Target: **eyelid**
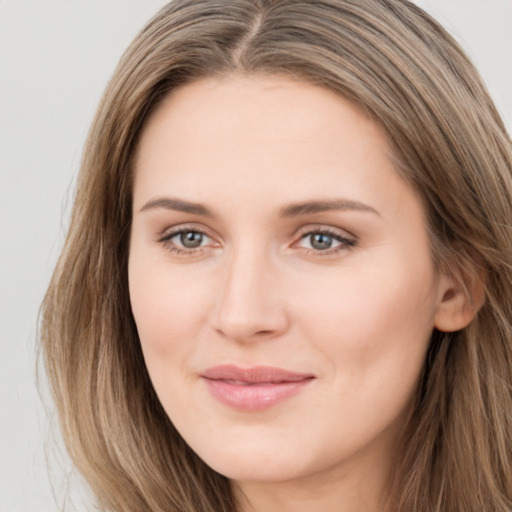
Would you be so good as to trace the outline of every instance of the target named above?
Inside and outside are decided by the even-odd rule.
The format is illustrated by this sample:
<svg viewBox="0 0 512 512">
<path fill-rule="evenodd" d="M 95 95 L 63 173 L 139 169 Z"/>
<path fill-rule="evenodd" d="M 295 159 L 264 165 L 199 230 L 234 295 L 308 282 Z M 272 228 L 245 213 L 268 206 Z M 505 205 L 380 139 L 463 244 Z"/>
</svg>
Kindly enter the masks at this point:
<svg viewBox="0 0 512 512">
<path fill-rule="evenodd" d="M 326 225 L 319 224 L 302 226 L 294 236 L 294 241 L 291 246 L 301 249 L 306 252 L 311 253 L 320 257 L 325 256 L 334 255 L 340 252 L 350 250 L 356 246 L 358 242 L 358 238 L 347 230 Z M 329 236 L 340 242 L 341 244 L 335 247 L 323 250 L 303 247 L 298 247 L 298 245 L 304 238 L 314 234 L 324 234 Z"/>
<path fill-rule="evenodd" d="M 338 253 L 350 250 L 357 245 L 358 239 L 356 236 L 344 229 L 323 224 L 313 224 L 302 226 L 293 236 L 293 241 L 289 247 L 301 250 L 319 257 L 336 255 Z M 193 223 L 187 223 L 168 227 L 161 231 L 156 236 L 156 241 L 164 245 L 166 249 L 172 252 L 184 255 L 197 255 L 209 249 L 220 247 L 222 245 L 218 241 L 218 237 L 207 228 Z M 184 232 L 196 232 L 201 234 L 209 239 L 210 243 L 193 248 L 189 248 L 178 245 L 171 242 L 172 238 Z M 317 249 L 309 247 L 299 247 L 300 242 L 309 235 L 324 234 L 336 240 L 340 243 L 334 247 L 326 249 Z"/>
<path fill-rule="evenodd" d="M 157 241 L 170 238 L 175 235 L 185 231 L 192 231 L 200 233 L 205 235 L 213 239 L 217 238 L 215 234 L 209 229 L 202 225 L 197 224 L 193 222 L 191 223 L 184 223 L 166 227 L 158 232 L 155 237 Z"/>
<path fill-rule="evenodd" d="M 216 239 L 217 237 L 210 232 L 211 230 L 207 229 L 203 226 L 199 226 L 193 223 L 181 224 L 167 228 L 159 232 L 156 237 L 156 241 L 164 245 L 169 251 L 181 254 L 196 255 L 212 247 L 219 247 L 220 243 Z M 172 238 L 184 232 L 194 232 L 199 233 L 215 243 L 213 244 L 202 245 L 196 248 L 188 248 L 177 245 L 171 242 Z"/>
<path fill-rule="evenodd" d="M 294 235 L 294 238 L 300 238 L 300 237 L 310 233 L 324 233 L 344 239 L 358 240 L 357 239 L 356 235 L 345 229 L 327 224 L 313 223 L 302 226 L 298 229 Z"/>
</svg>

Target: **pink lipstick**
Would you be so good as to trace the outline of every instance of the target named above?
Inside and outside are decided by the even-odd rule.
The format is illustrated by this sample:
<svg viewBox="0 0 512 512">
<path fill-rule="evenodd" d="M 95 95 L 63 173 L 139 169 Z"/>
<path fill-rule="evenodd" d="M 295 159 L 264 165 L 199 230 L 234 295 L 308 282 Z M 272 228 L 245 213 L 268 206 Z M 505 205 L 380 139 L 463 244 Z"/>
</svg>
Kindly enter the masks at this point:
<svg viewBox="0 0 512 512">
<path fill-rule="evenodd" d="M 245 369 L 232 365 L 220 365 L 211 368 L 202 373 L 201 376 L 211 394 L 222 403 L 238 410 L 245 411 L 260 411 L 277 404 L 295 395 L 301 391 L 316 378 L 313 374 L 298 373 L 274 367 L 259 366 Z"/>
</svg>

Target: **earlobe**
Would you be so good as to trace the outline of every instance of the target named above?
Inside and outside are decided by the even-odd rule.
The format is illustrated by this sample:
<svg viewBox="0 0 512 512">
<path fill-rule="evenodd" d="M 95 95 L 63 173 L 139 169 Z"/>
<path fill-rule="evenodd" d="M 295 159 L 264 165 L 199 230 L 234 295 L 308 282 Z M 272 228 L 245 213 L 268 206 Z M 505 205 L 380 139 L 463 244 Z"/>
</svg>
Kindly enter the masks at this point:
<svg viewBox="0 0 512 512">
<path fill-rule="evenodd" d="M 441 297 L 437 308 L 434 320 L 434 325 L 439 331 L 446 332 L 452 332 L 460 330 L 466 327 L 474 318 L 484 303 L 485 299 L 485 274 L 483 270 L 480 272 L 475 272 L 470 276 L 464 276 L 460 275 L 456 277 L 442 276 L 440 284 L 440 293 Z"/>
</svg>

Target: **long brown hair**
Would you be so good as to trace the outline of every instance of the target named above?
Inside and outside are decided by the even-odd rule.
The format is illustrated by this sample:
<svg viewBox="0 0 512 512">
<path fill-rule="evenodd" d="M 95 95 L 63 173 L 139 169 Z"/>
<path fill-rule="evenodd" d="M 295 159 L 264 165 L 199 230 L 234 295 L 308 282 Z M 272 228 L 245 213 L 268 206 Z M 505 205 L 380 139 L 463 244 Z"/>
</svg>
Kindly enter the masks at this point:
<svg viewBox="0 0 512 512">
<path fill-rule="evenodd" d="M 42 307 L 41 340 L 47 372 L 58 407 L 62 431 L 73 461 L 90 484 L 103 510 L 134 512 L 233 512 L 237 509 L 228 480 L 207 467 L 183 441 L 164 412 L 151 385 L 145 366 L 130 308 L 127 279 L 132 183 L 132 158 L 145 120 L 171 89 L 203 77 L 233 72 L 283 74 L 326 87 L 359 105 L 385 129 L 393 145 L 398 172 L 417 190 L 424 202 L 434 261 L 460 275 L 463 281 L 485 273 L 486 299 L 474 321 L 463 331 L 445 334 L 434 331 L 414 408 L 390 483 L 389 509 L 398 512 L 512 512 L 512 151 L 509 137 L 477 72 L 451 37 L 421 9 L 404 0 L 175 0 L 162 9 L 145 27 L 124 54 L 103 97 L 86 143 L 68 237 Z"/>
</svg>

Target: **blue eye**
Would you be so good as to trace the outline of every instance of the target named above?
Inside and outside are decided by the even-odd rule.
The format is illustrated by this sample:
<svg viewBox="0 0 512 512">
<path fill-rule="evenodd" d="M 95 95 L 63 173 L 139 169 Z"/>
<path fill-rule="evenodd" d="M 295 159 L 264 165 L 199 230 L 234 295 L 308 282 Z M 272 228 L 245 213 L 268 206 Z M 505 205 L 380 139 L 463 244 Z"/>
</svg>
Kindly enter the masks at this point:
<svg viewBox="0 0 512 512">
<path fill-rule="evenodd" d="M 188 249 L 193 249 L 198 247 L 202 245 L 204 237 L 202 233 L 195 231 L 183 231 L 172 238 L 178 238 L 181 245 Z"/>
<path fill-rule="evenodd" d="M 300 239 L 298 245 L 304 249 L 311 250 L 318 252 L 323 252 L 330 253 L 349 248 L 355 245 L 355 240 L 344 237 L 338 234 L 332 233 L 329 231 L 312 231 L 303 235 Z"/>
<path fill-rule="evenodd" d="M 307 235 L 311 248 L 318 250 L 324 250 L 331 249 L 337 242 L 338 246 L 340 242 L 336 241 L 333 237 L 327 234 L 323 233 L 315 233 Z"/>
<path fill-rule="evenodd" d="M 203 232 L 191 229 L 180 229 L 182 230 L 172 232 L 165 235 L 159 240 L 169 251 L 180 253 L 191 252 L 195 250 L 200 249 L 212 243 L 212 239 Z"/>
</svg>

